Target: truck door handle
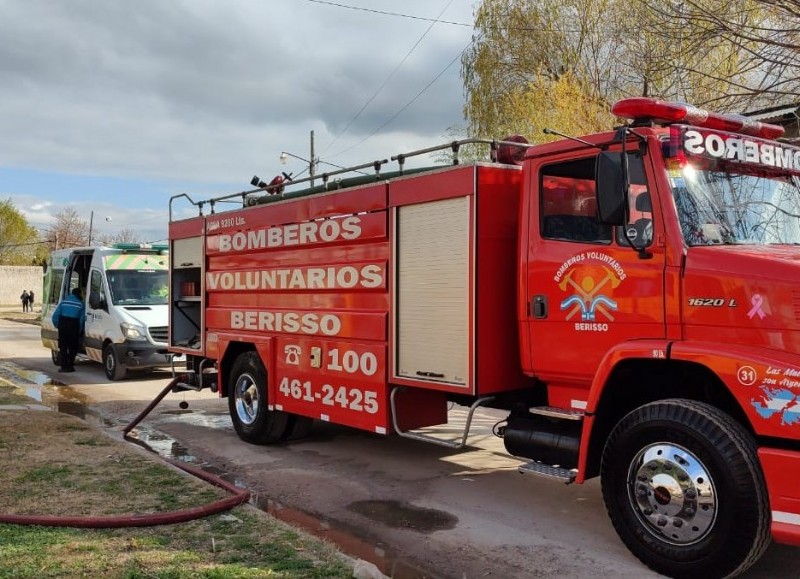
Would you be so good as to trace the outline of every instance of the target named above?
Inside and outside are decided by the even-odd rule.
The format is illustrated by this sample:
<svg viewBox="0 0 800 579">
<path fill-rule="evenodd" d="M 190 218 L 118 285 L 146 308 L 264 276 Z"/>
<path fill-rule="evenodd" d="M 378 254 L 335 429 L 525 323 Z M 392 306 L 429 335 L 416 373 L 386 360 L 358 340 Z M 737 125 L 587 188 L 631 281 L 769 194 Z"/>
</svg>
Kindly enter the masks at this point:
<svg viewBox="0 0 800 579">
<path fill-rule="evenodd" d="M 547 318 L 548 313 L 547 302 L 547 296 L 543 295 L 537 295 L 532 297 L 530 304 L 532 317 L 536 319 L 542 319 Z"/>
</svg>

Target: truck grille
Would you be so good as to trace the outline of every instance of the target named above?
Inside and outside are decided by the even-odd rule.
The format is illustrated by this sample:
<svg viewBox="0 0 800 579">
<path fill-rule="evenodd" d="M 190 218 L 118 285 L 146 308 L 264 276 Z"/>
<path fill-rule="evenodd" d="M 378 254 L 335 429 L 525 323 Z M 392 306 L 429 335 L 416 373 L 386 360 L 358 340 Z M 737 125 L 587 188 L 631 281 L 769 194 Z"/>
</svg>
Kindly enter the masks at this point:
<svg viewBox="0 0 800 579">
<path fill-rule="evenodd" d="M 168 330 L 167 326 L 161 326 L 157 327 L 150 327 L 149 330 L 150 335 L 153 342 L 162 343 L 166 343 L 168 338 Z"/>
</svg>

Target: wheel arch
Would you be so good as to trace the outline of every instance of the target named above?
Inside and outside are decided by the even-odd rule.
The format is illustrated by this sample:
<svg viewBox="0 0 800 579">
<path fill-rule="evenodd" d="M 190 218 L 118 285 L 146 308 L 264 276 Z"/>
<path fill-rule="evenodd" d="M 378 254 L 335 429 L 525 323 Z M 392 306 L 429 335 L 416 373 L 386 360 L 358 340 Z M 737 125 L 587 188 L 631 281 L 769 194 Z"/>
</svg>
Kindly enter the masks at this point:
<svg viewBox="0 0 800 579">
<path fill-rule="evenodd" d="M 648 403 L 671 398 L 680 398 L 707 403 L 720 409 L 742 425 L 749 432 L 755 436 L 751 423 L 736 399 L 721 379 L 708 367 L 698 363 L 684 360 L 631 358 L 622 360 L 614 367 L 604 384 L 594 411 L 585 469 L 585 479 L 599 475 L 601 459 L 605 443 L 614 426 L 627 414 L 636 408 Z"/>
<path fill-rule="evenodd" d="M 770 543 L 770 509 L 768 493 L 757 455 L 755 440 L 739 421 L 715 405 L 684 398 L 662 399 L 640 407 L 627 415 L 612 431 L 603 454 L 601 485 L 604 502 L 616 532 L 633 554 L 653 570 L 671 577 L 725 577 L 737 575 L 758 561 Z"/>
<path fill-rule="evenodd" d="M 232 368 L 235 360 L 242 354 L 248 352 L 254 352 L 258 350 L 253 343 L 247 342 L 231 341 L 228 345 L 221 360 L 220 358 L 218 372 L 219 372 L 218 381 L 221 397 L 227 397 L 229 393 L 228 388 Z M 269 368 L 266 368 L 267 372 L 267 376 L 269 376 Z"/>
</svg>

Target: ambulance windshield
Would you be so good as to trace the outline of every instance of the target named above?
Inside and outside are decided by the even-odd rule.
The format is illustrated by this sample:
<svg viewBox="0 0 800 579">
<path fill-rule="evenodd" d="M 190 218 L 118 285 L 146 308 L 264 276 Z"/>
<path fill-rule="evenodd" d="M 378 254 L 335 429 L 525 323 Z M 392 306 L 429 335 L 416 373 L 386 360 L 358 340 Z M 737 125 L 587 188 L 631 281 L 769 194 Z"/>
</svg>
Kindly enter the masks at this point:
<svg viewBox="0 0 800 579">
<path fill-rule="evenodd" d="M 167 303 L 168 287 L 168 274 L 166 270 L 151 270 L 139 269 L 137 270 L 108 270 L 107 275 L 112 303 L 116 305 L 159 305 Z"/>
<path fill-rule="evenodd" d="M 689 246 L 723 244 L 765 245 L 769 244 L 800 245 L 800 149 L 774 142 L 705 130 L 681 127 L 671 135 L 670 142 L 663 148 L 670 184 L 684 239 Z"/>
</svg>

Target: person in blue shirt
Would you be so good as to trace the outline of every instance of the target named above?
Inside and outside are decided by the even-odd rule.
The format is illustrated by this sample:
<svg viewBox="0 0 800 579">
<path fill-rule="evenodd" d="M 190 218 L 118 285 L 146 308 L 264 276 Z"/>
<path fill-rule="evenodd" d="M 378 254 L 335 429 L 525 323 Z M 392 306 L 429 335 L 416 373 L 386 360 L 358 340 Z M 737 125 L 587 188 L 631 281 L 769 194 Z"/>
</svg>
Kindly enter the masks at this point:
<svg viewBox="0 0 800 579">
<path fill-rule="evenodd" d="M 80 297 L 81 293 L 79 288 L 74 288 L 71 293 L 59 303 L 53 313 L 52 319 L 54 324 L 58 329 L 58 344 L 60 355 L 60 372 L 74 372 L 74 361 L 78 352 L 80 337 L 84 330 L 85 316 L 85 306 Z"/>
</svg>

